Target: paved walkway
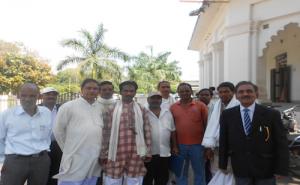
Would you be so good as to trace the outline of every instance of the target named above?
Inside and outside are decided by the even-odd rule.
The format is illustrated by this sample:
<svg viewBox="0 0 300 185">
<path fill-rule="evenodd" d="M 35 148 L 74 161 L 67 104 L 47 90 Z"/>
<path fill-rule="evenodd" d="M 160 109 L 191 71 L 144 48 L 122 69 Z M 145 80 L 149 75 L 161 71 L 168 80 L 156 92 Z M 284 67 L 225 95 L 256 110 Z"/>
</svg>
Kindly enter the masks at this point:
<svg viewBox="0 0 300 185">
<path fill-rule="evenodd" d="M 284 178 L 277 181 L 277 185 L 299 185 L 300 183 L 300 179 L 293 178 L 291 177 L 286 177 L 288 178 Z"/>
</svg>

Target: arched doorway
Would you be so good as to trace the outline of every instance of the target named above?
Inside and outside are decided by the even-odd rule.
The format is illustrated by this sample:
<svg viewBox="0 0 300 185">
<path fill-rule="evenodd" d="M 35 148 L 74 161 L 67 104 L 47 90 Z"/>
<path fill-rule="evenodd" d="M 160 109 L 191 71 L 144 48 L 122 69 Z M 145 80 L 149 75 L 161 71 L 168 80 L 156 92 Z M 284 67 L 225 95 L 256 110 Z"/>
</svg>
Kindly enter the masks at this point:
<svg viewBox="0 0 300 185">
<path fill-rule="evenodd" d="M 275 102 L 283 102 L 300 101 L 300 36 L 300 26 L 296 23 L 290 23 L 284 27 L 284 30 L 277 31 L 277 35 L 271 37 L 271 41 L 267 43 L 267 47 L 263 50 L 263 59 L 265 66 L 265 75 L 268 94 L 268 98 Z"/>
</svg>

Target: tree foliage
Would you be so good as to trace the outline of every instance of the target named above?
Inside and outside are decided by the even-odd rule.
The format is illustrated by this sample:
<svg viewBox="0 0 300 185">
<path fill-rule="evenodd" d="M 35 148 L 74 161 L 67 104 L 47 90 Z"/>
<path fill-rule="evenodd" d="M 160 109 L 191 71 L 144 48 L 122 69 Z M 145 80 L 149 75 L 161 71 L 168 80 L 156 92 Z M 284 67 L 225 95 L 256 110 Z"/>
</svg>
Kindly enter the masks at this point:
<svg viewBox="0 0 300 185">
<path fill-rule="evenodd" d="M 35 83 L 40 87 L 44 86 L 51 81 L 52 78 L 50 66 L 44 61 L 38 57 L 31 54 L 25 53 L 21 50 L 23 49 L 18 46 L 10 43 L 5 45 L 11 49 L 2 49 L 5 47 L 0 47 L 0 54 L 1 52 L 0 59 L 0 93 L 6 93 L 10 92 L 16 94 L 18 87 L 25 82 L 30 82 Z"/>
<path fill-rule="evenodd" d="M 80 76 L 79 69 L 77 68 L 69 68 L 58 72 L 54 78 L 54 82 L 46 85 L 49 86 L 56 88 L 60 93 L 60 94 L 69 93 L 76 93 L 80 92 L 80 84 L 83 80 L 83 77 Z"/>
<path fill-rule="evenodd" d="M 139 92 L 147 93 L 156 90 L 157 83 L 162 80 L 166 80 L 171 82 L 171 84 L 179 83 L 181 73 L 180 68 L 177 66 L 178 62 L 174 61 L 168 62 L 168 58 L 171 53 L 169 52 L 160 53 L 156 56 L 154 56 L 153 51 L 153 47 L 150 47 L 150 54 L 142 52 L 137 56 L 133 58 L 133 62 L 128 68 L 128 74 L 130 79 L 137 81 L 139 88 Z"/>
<path fill-rule="evenodd" d="M 80 73 L 78 68 L 69 68 L 58 72 L 56 76 L 55 77 L 55 82 L 59 84 L 79 84 L 83 81 L 83 77 L 80 76 Z"/>
<path fill-rule="evenodd" d="M 83 29 L 79 32 L 81 37 L 80 39 L 72 38 L 74 39 L 66 39 L 61 42 L 62 46 L 72 48 L 77 54 L 70 56 L 68 56 L 58 64 L 57 69 L 60 70 L 69 64 L 74 63 L 79 64 L 80 74 L 85 77 L 89 77 L 97 79 L 104 79 L 119 83 L 121 79 L 122 74 L 121 69 L 117 62 L 117 59 L 120 59 L 124 61 L 128 60 L 128 55 L 116 48 L 111 48 L 104 43 L 104 34 L 106 31 L 103 26 L 103 24 L 100 24 L 94 35 L 87 31 Z"/>
<path fill-rule="evenodd" d="M 22 47 L 24 46 L 20 43 L 14 43 L 6 42 L 2 40 L 0 40 L 0 56 L 3 56 L 9 53 L 19 53 L 21 51 L 21 47 Z"/>
</svg>

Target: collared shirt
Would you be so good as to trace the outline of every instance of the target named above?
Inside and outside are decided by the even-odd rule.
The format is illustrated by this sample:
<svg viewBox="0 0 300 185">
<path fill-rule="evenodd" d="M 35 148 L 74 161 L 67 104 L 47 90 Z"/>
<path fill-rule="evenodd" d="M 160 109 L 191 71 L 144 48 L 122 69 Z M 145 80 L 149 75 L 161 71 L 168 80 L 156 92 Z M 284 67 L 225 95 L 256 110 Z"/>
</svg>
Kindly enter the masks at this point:
<svg viewBox="0 0 300 185">
<path fill-rule="evenodd" d="M 151 149 L 152 155 L 159 155 L 162 157 L 167 157 L 171 155 L 170 152 L 170 147 L 171 131 L 175 131 L 175 127 L 173 117 L 171 113 L 168 109 L 162 109 L 158 118 L 151 110 L 148 111 L 148 115 L 151 127 L 152 143 L 152 147 Z"/>
<path fill-rule="evenodd" d="M 249 109 L 248 114 L 250 118 L 250 119 L 252 123 L 255 107 L 255 103 L 254 103 L 248 107 L 243 107 L 245 106 L 240 105 L 240 111 L 242 120 L 243 126 L 245 133 L 247 133 L 245 129 L 244 114 L 244 110 L 245 108 Z"/>
<path fill-rule="evenodd" d="M 203 138 L 206 125 L 207 122 L 208 112 L 207 108 L 205 104 L 201 102 L 192 100 L 189 104 L 185 105 L 186 104 L 182 105 L 180 101 L 172 105 L 170 109 L 174 118 L 175 123 L 178 142 L 178 144 L 201 144 Z"/>
<path fill-rule="evenodd" d="M 16 106 L 1 113 L 0 118 L 0 156 L 2 157 L 6 154 L 14 154 L 29 155 L 33 154 L 38 153 L 44 150 L 49 150 L 49 147 L 51 140 L 50 138 L 52 125 L 51 124 L 51 113 L 48 108 L 40 106 L 37 107 L 37 111 L 35 115 L 31 116 L 25 112 L 22 106 Z"/>
</svg>

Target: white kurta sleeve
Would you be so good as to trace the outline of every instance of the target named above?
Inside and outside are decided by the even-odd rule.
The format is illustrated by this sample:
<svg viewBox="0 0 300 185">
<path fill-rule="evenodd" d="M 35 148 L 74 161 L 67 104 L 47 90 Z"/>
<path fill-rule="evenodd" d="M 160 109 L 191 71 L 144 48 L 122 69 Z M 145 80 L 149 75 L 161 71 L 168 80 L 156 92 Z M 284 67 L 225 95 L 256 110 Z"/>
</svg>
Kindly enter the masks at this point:
<svg viewBox="0 0 300 185">
<path fill-rule="evenodd" d="M 66 106 L 62 105 L 59 110 L 56 117 L 55 123 L 53 129 L 53 133 L 57 142 L 61 149 L 62 150 L 63 150 L 65 142 L 66 136 L 66 132 L 67 126 L 69 122 L 69 113 L 68 106 Z"/>
</svg>

